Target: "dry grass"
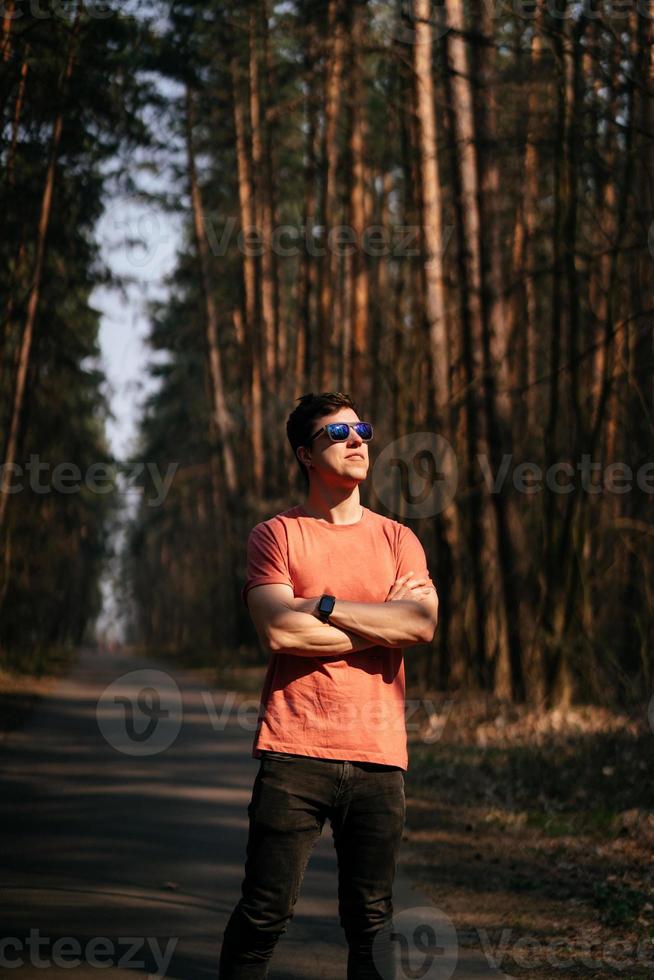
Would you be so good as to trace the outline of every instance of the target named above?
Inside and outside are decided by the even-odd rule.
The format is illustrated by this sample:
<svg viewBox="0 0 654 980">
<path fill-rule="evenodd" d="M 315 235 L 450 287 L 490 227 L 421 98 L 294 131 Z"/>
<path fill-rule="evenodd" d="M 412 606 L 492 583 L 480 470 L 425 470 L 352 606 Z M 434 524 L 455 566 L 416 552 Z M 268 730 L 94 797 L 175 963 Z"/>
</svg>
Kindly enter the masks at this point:
<svg viewBox="0 0 654 980">
<path fill-rule="evenodd" d="M 402 865 L 455 924 L 462 944 L 478 946 L 491 957 L 494 949 L 504 971 L 511 976 L 543 980 L 591 977 L 651 978 L 654 974 L 654 789 L 650 780 L 654 758 L 654 736 L 648 726 L 646 707 L 635 716 L 588 706 L 550 712 L 516 707 L 491 698 L 431 695 L 419 729 L 410 732 L 410 767 L 407 777 L 407 826 Z"/>
</svg>

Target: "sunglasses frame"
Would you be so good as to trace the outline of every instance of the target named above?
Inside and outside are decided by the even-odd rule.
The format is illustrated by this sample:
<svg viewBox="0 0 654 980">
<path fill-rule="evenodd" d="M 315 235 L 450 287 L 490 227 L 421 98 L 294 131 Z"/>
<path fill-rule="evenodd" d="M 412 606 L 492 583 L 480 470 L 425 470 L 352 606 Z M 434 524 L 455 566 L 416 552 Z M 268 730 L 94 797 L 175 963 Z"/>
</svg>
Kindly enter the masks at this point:
<svg viewBox="0 0 654 980">
<path fill-rule="evenodd" d="M 330 426 L 335 425 L 348 425 L 350 429 L 357 425 L 364 424 L 369 425 L 371 430 L 371 434 L 369 439 L 364 439 L 360 436 L 364 442 L 368 442 L 372 440 L 374 434 L 374 430 L 371 423 L 365 423 L 360 420 L 356 423 L 348 423 L 342 422 L 328 423 L 320 428 L 317 432 L 313 434 L 309 440 L 309 444 L 322 433 L 326 431 L 331 442 L 346 442 L 349 437 L 349 431 L 345 439 L 334 439 L 331 434 L 330 430 Z"/>
</svg>

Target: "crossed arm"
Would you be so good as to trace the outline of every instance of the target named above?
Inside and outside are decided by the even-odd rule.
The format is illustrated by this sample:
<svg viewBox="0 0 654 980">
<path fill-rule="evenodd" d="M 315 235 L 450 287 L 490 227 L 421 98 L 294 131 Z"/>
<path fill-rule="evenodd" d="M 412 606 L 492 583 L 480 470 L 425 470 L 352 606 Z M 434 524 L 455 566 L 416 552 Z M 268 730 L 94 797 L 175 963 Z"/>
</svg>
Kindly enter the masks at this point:
<svg viewBox="0 0 654 980">
<path fill-rule="evenodd" d="M 295 597 L 290 586 L 281 584 L 255 586 L 249 591 L 248 604 L 258 635 L 268 650 L 307 656 L 329 656 L 340 655 L 373 646 L 396 648 L 432 640 L 438 620 L 438 597 L 434 586 L 410 573 L 394 582 L 385 601 L 380 603 L 364 603 L 338 599 L 328 624 L 317 619 L 316 608 L 319 597 Z"/>
</svg>

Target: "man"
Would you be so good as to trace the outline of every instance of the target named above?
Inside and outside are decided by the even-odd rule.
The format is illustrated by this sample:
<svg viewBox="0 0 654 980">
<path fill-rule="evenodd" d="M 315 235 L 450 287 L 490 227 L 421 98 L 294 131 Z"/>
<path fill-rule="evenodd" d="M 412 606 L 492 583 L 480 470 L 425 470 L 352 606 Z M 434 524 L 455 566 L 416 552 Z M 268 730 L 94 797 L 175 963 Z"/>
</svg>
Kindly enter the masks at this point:
<svg viewBox="0 0 654 980">
<path fill-rule="evenodd" d="M 405 817 L 404 774 L 408 765 L 405 717 L 405 679 L 402 646 L 431 641 L 437 624 L 438 600 L 420 541 L 409 528 L 360 505 L 359 485 L 367 476 L 372 425 L 361 421 L 348 395 L 331 393 L 303 395 L 287 421 L 287 434 L 308 488 L 307 501 L 255 526 L 248 537 L 246 581 L 242 592 L 261 642 L 271 654 L 261 697 L 262 708 L 251 754 L 261 760 L 248 809 L 250 823 L 242 895 L 225 929 L 220 961 L 220 980 L 265 979 L 272 951 L 291 920 L 310 853 L 329 817 L 338 860 L 339 915 L 349 946 L 347 980 L 389 979 L 392 956 L 388 933 L 392 916 L 392 887 Z"/>
</svg>

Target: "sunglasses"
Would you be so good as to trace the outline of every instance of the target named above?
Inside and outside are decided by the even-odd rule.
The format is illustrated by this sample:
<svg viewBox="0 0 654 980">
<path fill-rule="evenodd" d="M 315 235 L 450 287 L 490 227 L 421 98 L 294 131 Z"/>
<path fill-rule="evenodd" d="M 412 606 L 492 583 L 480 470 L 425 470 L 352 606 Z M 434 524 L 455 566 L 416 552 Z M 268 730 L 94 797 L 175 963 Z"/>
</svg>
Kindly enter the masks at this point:
<svg viewBox="0 0 654 980">
<path fill-rule="evenodd" d="M 322 427 L 310 437 L 309 444 L 325 430 L 332 442 L 341 442 L 345 441 L 349 438 L 350 428 L 353 428 L 364 442 L 369 442 L 373 436 L 373 429 L 372 424 L 365 422 L 350 423 L 340 422 L 330 423 Z"/>
</svg>

